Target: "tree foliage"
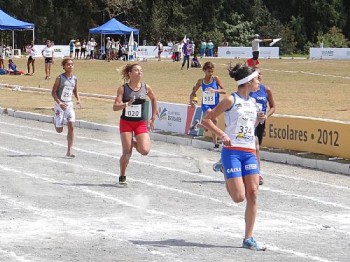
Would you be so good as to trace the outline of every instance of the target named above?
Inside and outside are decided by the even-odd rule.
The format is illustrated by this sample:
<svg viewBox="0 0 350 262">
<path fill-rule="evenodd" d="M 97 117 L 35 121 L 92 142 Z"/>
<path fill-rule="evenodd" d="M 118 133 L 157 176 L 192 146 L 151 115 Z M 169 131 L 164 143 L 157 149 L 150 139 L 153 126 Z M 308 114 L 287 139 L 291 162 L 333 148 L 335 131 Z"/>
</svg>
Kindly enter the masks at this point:
<svg viewBox="0 0 350 262">
<path fill-rule="evenodd" d="M 11 15 L 19 19 L 35 23 L 36 27 L 36 43 L 44 43 L 45 39 L 53 39 L 56 44 L 67 44 L 71 38 L 87 39 L 89 28 L 98 26 L 114 17 L 127 25 L 141 29 L 140 40 L 147 40 L 147 44 L 155 44 L 160 38 L 164 41 L 181 40 L 185 35 L 198 42 L 204 39 L 213 41 L 216 47 L 226 39 L 233 46 L 249 46 L 252 34 L 259 33 L 262 37 L 269 38 L 283 37 L 283 41 L 278 43 L 282 53 L 307 52 L 310 45 L 315 45 L 321 41 L 332 47 L 349 46 L 347 39 L 350 33 L 350 1 L 346 0 L 221 0 L 175 0 L 171 1 L 157 0 L 79 0 L 72 1 L 58 0 L 0 0 L 0 8 Z M 30 41 L 31 35 L 27 34 L 18 34 L 16 46 L 23 46 Z M 5 42 L 9 38 L 5 33 L 1 31 L 0 36 Z"/>
</svg>

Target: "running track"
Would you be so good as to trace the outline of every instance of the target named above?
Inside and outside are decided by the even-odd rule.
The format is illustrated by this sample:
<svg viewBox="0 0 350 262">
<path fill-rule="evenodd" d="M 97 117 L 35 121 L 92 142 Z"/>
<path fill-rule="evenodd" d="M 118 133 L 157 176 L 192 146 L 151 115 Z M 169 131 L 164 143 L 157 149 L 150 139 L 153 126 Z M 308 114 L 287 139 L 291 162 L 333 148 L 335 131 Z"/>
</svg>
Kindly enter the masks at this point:
<svg viewBox="0 0 350 262">
<path fill-rule="evenodd" d="M 56 134 L 51 124 L 0 115 L 0 261 L 162 261 L 291 261 L 350 261 L 350 177 L 303 168 L 266 162 L 262 163 L 266 184 L 260 188 L 258 216 L 255 231 L 256 240 L 267 243 L 268 251 L 256 252 L 240 248 L 243 234 L 244 222 L 244 204 L 234 204 L 226 193 L 222 175 L 211 171 L 211 166 L 219 157 L 218 153 L 189 147 L 153 141 L 151 154 L 146 157 L 134 153 L 128 171 L 128 187 L 122 187 L 116 184 L 121 150 L 118 135 L 98 130 L 76 129 L 75 159 L 65 159 L 66 134 Z"/>
</svg>

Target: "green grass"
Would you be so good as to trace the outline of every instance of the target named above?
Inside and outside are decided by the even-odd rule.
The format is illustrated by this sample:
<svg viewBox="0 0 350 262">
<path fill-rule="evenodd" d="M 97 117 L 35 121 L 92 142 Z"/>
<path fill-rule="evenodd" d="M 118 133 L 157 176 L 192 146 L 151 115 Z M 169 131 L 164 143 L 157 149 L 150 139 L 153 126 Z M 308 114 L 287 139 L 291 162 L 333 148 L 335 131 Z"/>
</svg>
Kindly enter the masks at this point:
<svg viewBox="0 0 350 262">
<path fill-rule="evenodd" d="M 350 61 L 291 59 L 270 59 L 261 61 L 261 65 L 264 83 L 272 88 L 277 107 L 276 113 L 283 114 L 317 117 L 349 121 L 350 117 L 350 105 L 349 96 L 350 76 L 349 71 Z M 151 86 L 159 101 L 182 103 L 188 103 L 191 90 L 196 81 L 204 75 L 201 69 L 180 70 L 181 63 L 168 60 L 158 61 L 149 59 L 148 62 L 139 62 L 144 72 L 143 80 Z M 120 76 L 120 70 L 125 63 L 121 61 L 113 61 L 109 63 L 104 61 L 76 60 L 75 65 L 75 73 L 78 78 L 78 88 L 80 92 L 116 95 L 117 87 L 123 83 Z M 0 106 L 21 110 L 52 114 L 49 108 L 53 106 L 53 100 L 50 93 L 38 92 L 19 92 L 6 89 L 0 89 Z M 83 108 L 77 110 L 77 118 L 102 123 L 112 124 L 117 122 L 119 114 L 112 111 L 113 100 L 82 98 Z M 49 81 L 44 80 L 44 60 L 39 58 L 36 62 L 36 72 L 34 76 L 0 76 L 0 83 L 52 89 L 55 77 L 63 71 L 59 59 L 56 59 Z M 226 59 L 210 59 L 216 65 L 215 74 L 222 79 L 229 94 L 237 89 L 235 81 L 228 76 L 226 67 L 230 60 Z M 14 59 L 19 69 L 26 71 L 26 58 Z M 202 64 L 209 59 L 201 59 Z M 235 63 L 244 60 L 231 60 Z"/>
</svg>

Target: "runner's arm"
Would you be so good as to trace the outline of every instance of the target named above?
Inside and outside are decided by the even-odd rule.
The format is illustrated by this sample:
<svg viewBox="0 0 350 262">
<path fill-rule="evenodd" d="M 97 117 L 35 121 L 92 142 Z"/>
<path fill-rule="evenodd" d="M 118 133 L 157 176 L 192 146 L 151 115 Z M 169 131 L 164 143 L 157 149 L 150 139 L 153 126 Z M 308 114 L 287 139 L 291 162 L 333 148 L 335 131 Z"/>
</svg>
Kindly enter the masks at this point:
<svg viewBox="0 0 350 262">
<path fill-rule="evenodd" d="M 226 94 L 226 91 L 220 78 L 216 76 L 214 78 L 216 81 L 219 87 L 219 90 L 218 88 L 217 93 L 222 94 Z"/>
<path fill-rule="evenodd" d="M 268 99 L 269 109 L 266 116 L 268 117 L 275 113 L 276 107 L 276 106 L 273 96 L 271 88 L 270 88 L 266 86 L 266 91 L 268 95 Z"/>
<path fill-rule="evenodd" d="M 190 95 L 190 104 L 192 105 L 196 104 L 193 101 L 193 100 L 196 95 L 196 93 L 198 90 L 200 88 L 202 79 L 199 79 L 193 88 L 193 89 Z"/>
<path fill-rule="evenodd" d="M 150 128 L 153 132 L 154 128 L 154 122 L 156 118 L 157 108 L 157 101 L 153 91 L 150 87 L 150 86 L 147 85 L 146 87 L 148 92 L 147 93 L 148 96 L 151 101 L 152 111 L 152 115 L 149 121 Z"/>
</svg>

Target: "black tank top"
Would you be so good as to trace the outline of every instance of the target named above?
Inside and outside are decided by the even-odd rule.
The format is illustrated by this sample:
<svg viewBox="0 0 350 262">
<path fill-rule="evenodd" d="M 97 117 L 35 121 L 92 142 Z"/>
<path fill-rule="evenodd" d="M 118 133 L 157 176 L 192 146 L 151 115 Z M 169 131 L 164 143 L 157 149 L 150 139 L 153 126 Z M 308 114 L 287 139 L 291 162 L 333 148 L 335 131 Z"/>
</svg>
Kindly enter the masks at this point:
<svg viewBox="0 0 350 262">
<path fill-rule="evenodd" d="M 122 119 L 130 121 L 140 121 L 145 120 L 145 112 L 144 108 L 147 95 L 148 92 L 145 83 L 141 83 L 141 85 L 140 89 L 136 91 L 132 90 L 128 84 L 127 83 L 123 85 L 124 89 L 123 97 L 122 99 L 123 103 L 129 102 L 132 98 L 136 98 L 132 105 L 127 107 L 128 108 L 124 108 L 121 117 Z"/>
</svg>

